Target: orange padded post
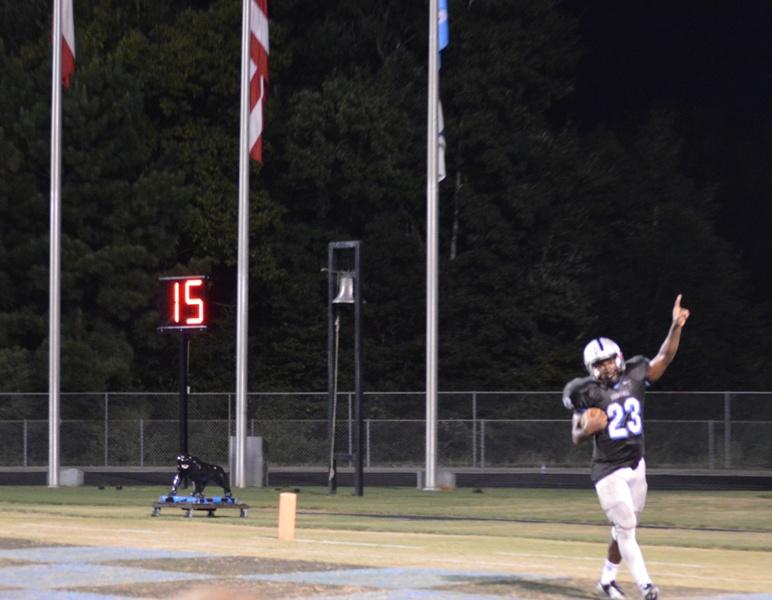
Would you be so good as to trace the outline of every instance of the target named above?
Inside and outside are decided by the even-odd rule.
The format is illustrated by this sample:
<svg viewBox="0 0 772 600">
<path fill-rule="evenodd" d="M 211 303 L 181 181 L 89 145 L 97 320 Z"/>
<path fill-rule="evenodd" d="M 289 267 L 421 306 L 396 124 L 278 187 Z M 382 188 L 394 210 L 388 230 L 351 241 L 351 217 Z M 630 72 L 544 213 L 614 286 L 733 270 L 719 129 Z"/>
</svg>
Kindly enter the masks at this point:
<svg viewBox="0 0 772 600">
<path fill-rule="evenodd" d="M 292 541 L 294 538 L 296 520 L 297 494 L 288 492 L 280 493 L 279 500 L 278 535 L 278 540 Z"/>
</svg>

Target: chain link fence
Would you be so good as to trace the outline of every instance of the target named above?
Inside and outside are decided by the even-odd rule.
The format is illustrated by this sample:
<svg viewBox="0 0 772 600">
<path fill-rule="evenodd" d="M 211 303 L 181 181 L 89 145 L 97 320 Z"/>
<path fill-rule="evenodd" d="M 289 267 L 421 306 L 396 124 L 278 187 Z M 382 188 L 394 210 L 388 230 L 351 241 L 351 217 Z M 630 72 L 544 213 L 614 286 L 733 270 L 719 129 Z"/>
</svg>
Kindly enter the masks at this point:
<svg viewBox="0 0 772 600">
<path fill-rule="evenodd" d="M 586 447 L 574 447 L 570 439 L 570 414 L 563 408 L 559 392 L 444 392 L 439 394 L 438 463 L 442 467 L 471 468 L 585 467 L 589 459 Z M 655 468 L 727 469 L 772 469 L 772 394 L 740 392 L 648 392 L 646 406 L 647 464 Z M 180 445 L 179 401 L 176 393 L 62 394 L 60 404 L 61 465 L 95 467 L 165 467 L 173 463 Z M 247 410 L 247 435 L 264 437 L 271 466 L 325 466 L 329 459 L 328 401 L 326 393 L 249 394 Z M 425 462 L 425 396 L 424 392 L 365 393 L 363 411 L 363 459 L 366 467 L 421 467 Z M 47 466 L 48 456 L 47 394 L 0 394 L 0 467 Z M 223 394 L 190 394 L 188 401 L 189 451 L 209 462 L 228 464 L 228 441 L 235 431 L 235 395 Z M 343 455 L 355 453 L 354 393 L 339 393 L 335 433 L 336 449 Z"/>
</svg>

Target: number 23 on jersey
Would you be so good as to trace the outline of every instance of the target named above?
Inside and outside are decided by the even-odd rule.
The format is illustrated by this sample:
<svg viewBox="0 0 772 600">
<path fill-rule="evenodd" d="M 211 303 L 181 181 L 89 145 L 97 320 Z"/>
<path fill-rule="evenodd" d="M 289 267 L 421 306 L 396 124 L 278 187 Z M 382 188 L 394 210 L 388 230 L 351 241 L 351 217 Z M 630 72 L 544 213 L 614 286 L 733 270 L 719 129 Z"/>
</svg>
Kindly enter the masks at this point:
<svg viewBox="0 0 772 600">
<path fill-rule="evenodd" d="M 608 421 L 608 434 L 611 439 L 622 439 L 642 434 L 643 426 L 640 409 L 641 405 L 639 400 L 632 396 L 625 399 L 623 403 L 613 403 L 608 406 L 606 410 Z"/>
</svg>

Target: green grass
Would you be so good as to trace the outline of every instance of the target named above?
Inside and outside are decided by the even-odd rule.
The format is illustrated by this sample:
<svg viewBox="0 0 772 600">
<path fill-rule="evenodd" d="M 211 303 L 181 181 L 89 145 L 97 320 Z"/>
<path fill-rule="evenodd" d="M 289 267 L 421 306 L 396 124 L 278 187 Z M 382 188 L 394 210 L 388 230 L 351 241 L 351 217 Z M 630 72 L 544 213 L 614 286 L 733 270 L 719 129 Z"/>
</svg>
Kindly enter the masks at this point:
<svg viewBox="0 0 772 600">
<path fill-rule="evenodd" d="M 329 496 L 323 487 L 299 488 L 298 509 L 302 515 L 314 515 L 331 521 L 334 513 L 342 516 L 334 522 L 343 524 L 352 517 L 368 518 L 373 515 L 396 518 L 368 519 L 381 524 L 383 531 L 397 528 L 401 517 L 449 518 L 476 520 L 490 520 L 593 525 L 606 525 L 606 520 L 599 507 L 595 493 L 589 490 L 537 489 L 487 489 L 477 494 L 471 489 L 437 492 L 426 492 L 410 488 L 366 488 L 364 496 L 356 498 L 350 488 L 341 488 L 336 496 Z M 647 506 L 642 521 L 642 527 L 739 531 L 772 533 L 772 492 L 757 492 L 654 491 L 649 493 Z M 167 490 L 157 487 L 125 487 L 120 490 L 110 487 L 102 490 L 92 487 L 58 488 L 3 486 L 0 490 L 0 503 L 40 506 L 148 506 Z M 235 495 L 256 510 L 276 510 L 280 488 L 239 490 Z M 425 521 L 409 520 L 413 524 Z"/>
</svg>

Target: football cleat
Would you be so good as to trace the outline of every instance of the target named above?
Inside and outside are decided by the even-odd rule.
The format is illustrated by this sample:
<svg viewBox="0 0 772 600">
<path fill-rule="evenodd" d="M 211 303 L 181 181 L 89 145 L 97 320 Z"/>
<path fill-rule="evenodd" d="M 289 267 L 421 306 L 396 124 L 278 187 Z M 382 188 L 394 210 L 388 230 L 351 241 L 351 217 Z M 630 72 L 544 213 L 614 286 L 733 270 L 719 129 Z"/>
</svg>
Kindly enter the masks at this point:
<svg viewBox="0 0 772 600">
<path fill-rule="evenodd" d="M 658 600 L 659 591 L 658 588 L 651 583 L 641 587 L 641 593 L 644 600 Z"/>
<path fill-rule="evenodd" d="M 596 590 L 599 596 L 606 598 L 617 599 L 625 599 L 626 597 L 615 581 L 611 581 L 610 583 L 606 584 L 599 582 L 596 587 Z"/>
</svg>

